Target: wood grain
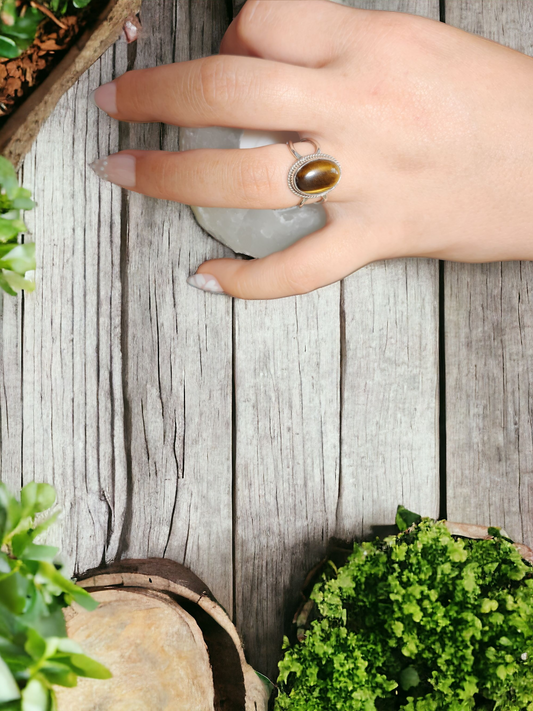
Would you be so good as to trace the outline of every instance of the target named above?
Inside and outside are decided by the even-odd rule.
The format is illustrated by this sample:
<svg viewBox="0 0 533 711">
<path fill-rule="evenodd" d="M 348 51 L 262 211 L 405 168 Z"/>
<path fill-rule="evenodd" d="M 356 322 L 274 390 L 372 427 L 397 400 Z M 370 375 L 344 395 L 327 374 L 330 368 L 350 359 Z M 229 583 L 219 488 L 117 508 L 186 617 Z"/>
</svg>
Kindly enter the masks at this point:
<svg viewBox="0 0 533 711">
<path fill-rule="evenodd" d="M 447 512 L 450 519 L 464 522 L 503 526 L 514 539 L 531 545 L 533 541 L 533 399 L 530 386 L 533 376 L 531 357 L 533 350 L 533 315 L 532 306 L 533 266 L 530 262 L 481 265 L 446 264 L 445 275 L 446 411 L 447 445 Z M 533 5 L 527 0 L 467 0 L 447 0 L 446 19 L 449 23 L 533 55 Z"/>
</svg>

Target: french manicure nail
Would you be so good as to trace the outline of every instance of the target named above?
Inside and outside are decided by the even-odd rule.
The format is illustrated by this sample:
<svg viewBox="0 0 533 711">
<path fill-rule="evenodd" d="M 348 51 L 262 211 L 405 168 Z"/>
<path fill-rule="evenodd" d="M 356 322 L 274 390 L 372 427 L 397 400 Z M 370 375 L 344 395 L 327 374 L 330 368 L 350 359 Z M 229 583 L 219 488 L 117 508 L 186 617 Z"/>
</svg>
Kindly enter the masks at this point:
<svg viewBox="0 0 533 711">
<path fill-rule="evenodd" d="M 136 158 L 129 154 L 115 154 L 98 160 L 90 164 L 91 168 L 99 177 L 108 181 L 127 188 L 135 187 L 136 181 Z"/>
<path fill-rule="evenodd" d="M 195 288 L 208 292 L 218 294 L 226 294 L 215 277 L 211 275 L 203 273 L 198 273 L 187 278 L 187 283 Z"/>
<path fill-rule="evenodd" d="M 117 114 L 118 112 L 116 98 L 116 86 L 115 82 L 109 82 L 99 87 L 91 93 L 91 98 L 98 108 L 109 114 Z"/>
</svg>

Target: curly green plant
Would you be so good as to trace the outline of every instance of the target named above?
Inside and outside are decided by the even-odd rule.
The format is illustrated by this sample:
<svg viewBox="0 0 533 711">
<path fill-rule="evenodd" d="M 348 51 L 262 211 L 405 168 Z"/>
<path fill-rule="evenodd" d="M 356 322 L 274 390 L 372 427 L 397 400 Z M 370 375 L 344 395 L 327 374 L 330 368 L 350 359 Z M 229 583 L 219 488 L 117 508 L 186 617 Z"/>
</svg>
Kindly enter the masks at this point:
<svg viewBox="0 0 533 711">
<path fill-rule="evenodd" d="M 83 654 L 81 648 L 67 637 L 62 609 L 74 602 L 92 610 L 98 605 L 87 592 L 63 575 L 61 565 L 56 562 L 57 548 L 35 543 L 35 539 L 57 519 L 57 513 L 36 522 L 35 517 L 50 508 L 55 503 L 55 490 L 47 484 L 31 483 L 23 487 L 19 501 L 0 482 L 0 711 L 56 711 L 57 705 L 53 685 L 76 686 L 78 677 L 107 679 L 112 675 L 105 667 Z"/>
<path fill-rule="evenodd" d="M 8 160 L 0 156 L 0 287 L 10 295 L 15 295 L 19 290 L 33 291 L 35 287 L 34 282 L 26 278 L 26 272 L 35 269 L 35 243 L 18 244 L 18 235 L 27 230 L 26 226 L 20 218 L 20 210 L 30 210 L 36 205 L 30 198 L 30 191 L 19 186 L 15 170 Z"/>
<path fill-rule="evenodd" d="M 50 14 L 60 16 L 71 10 L 85 8 L 92 0 L 42 0 L 42 2 L 33 2 L 26 0 L 19 1 L 15 0 L 0 0 L 0 57 L 9 58 L 16 58 L 32 44 L 35 38 L 39 24 Z"/>
<path fill-rule="evenodd" d="M 396 520 L 410 527 L 386 540 L 356 544 L 347 564 L 326 574 L 313 590 L 317 618 L 313 621 L 303 641 L 291 646 L 286 638 L 279 676 L 278 711 L 463 711 L 474 709 L 489 711 L 533 711 L 533 568 L 523 560 L 511 541 L 500 534 L 498 529 L 489 529 L 492 539 L 476 540 L 452 536 L 444 522 L 411 517 L 404 509 Z"/>
</svg>

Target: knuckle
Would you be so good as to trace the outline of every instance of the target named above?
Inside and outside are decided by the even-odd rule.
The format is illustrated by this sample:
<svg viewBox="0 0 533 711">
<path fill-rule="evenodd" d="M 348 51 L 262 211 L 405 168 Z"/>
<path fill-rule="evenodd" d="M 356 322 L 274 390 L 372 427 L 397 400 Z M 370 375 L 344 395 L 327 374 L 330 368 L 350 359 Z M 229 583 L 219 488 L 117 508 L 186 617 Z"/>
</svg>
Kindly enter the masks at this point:
<svg viewBox="0 0 533 711">
<path fill-rule="evenodd" d="M 232 57 L 227 57 L 223 55 L 219 55 L 206 58 L 200 65 L 198 86 L 200 93 L 202 102 L 205 107 L 211 111 L 216 110 L 225 105 L 236 100 L 239 94 L 240 84 L 236 66 Z"/>
<path fill-rule="evenodd" d="M 263 0 L 256 0 L 252 2 L 247 2 L 239 13 L 235 21 L 235 28 L 238 38 L 246 44 L 253 41 L 257 34 L 257 31 L 264 27 L 272 8 L 270 2 Z"/>
<path fill-rule="evenodd" d="M 290 293 L 299 294 L 303 294 L 311 292 L 320 286 L 317 282 L 316 273 L 312 266 L 308 264 L 296 263 L 292 262 L 285 265 L 285 268 L 280 275 L 282 282 L 282 286 L 288 289 Z"/>
<path fill-rule="evenodd" d="M 277 168 L 267 161 L 262 161 L 256 158 L 243 157 L 239 166 L 237 183 L 241 198 L 245 201 L 247 205 L 255 205 L 265 201 L 265 197 L 270 198 L 279 192 L 279 178 Z"/>
</svg>

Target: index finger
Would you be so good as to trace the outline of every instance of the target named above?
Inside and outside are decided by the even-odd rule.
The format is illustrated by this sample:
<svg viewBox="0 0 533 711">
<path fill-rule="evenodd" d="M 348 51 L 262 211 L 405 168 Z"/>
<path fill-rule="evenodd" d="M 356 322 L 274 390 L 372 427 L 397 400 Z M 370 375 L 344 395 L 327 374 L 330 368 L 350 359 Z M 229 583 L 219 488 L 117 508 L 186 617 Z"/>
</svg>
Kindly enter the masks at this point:
<svg viewBox="0 0 533 711">
<path fill-rule="evenodd" d="M 183 126 L 224 126 L 271 130 L 316 130 L 316 123 L 322 103 L 314 100 L 318 90 L 317 83 L 325 83 L 318 70 L 251 57 L 223 56 L 218 55 L 153 68 L 130 71 L 113 81 L 98 88 L 94 93 L 94 102 L 103 110 L 114 118 L 124 121 L 159 122 Z"/>
</svg>

